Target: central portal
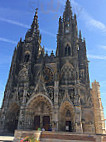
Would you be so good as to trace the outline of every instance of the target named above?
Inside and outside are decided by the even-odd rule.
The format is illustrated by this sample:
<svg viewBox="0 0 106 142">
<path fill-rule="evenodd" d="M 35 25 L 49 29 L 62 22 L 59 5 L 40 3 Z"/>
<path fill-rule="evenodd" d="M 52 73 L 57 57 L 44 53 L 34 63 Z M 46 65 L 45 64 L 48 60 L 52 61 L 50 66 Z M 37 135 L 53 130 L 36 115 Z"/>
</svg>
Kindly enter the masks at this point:
<svg viewBox="0 0 106 142">
<path fill-rule="evenodd" d="M 31 127 L 33 127 L 30 129 L 37 130 L 39 129 L 37 128 L 44 129 L 46 131 L 47 131 L 51 130 L 52 120 L 52 110 L 53 112 L 52 107 L 52 102 L 50 102 L 49 98 L 48 98 L 45 96 L 40 95 L 36 97 L 34 98 L 36 99 L 33 99 L 28 107 L 31 108 L 32 112 L 31 114 L 34 116 L 30 116 L 29 117 L 30 120 L 30 117 L 33 117 L 32 122 L 33 122 Z"/>
</svg>

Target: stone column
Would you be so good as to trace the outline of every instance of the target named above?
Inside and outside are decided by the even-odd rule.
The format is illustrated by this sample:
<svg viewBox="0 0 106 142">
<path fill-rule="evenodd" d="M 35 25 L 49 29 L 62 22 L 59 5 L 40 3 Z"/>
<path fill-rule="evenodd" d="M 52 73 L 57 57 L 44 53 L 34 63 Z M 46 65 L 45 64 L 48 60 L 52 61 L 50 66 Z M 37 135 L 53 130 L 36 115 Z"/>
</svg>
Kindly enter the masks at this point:
<svg viewBox="0 0 106 142">
<path fill-rule="evenodd" d="M 40 115 L 40 128 L 43 128 L 43 115 Z"/>
<path fill-rule="evenodd" d="M 24 90 L 22 104 L 21 105 L 19 118 L 18 123 L 18 129 L 24 129 L 25 127 L 25 115 L 26 101 L 27 92 L 28 84 L 26 82 L 24 85 Z"/>
<path fill-rule="evenodd" d="M 54 83 L 54 104 L 53 113 L 53 117 L 52 121 L 53 119 L 52 123 L 54 124 L 52 124 L 55 130 L 58 130 L 58 120 L 59 122 L 58 117 L 58 98 L 59 88 L 58 90 L 59 85 L 59 81 L 57 79 L 57 77 Z"/>
<path fill-rule="evenodd" d="M 95 81 L 92 83 L 92 90 L 91 90 L 93 105 L 94 105 L 93 109 L 94 113 L 94 117 L 96 132 L 98 134 L 105 134 L 105 124 L 104 115 L 102 103 L 101 101 L 100 88 L 99 82 Z"/>
<path fill-rule="evenodd" d="M 32 125 L 33 119 L 32 109 L 27 109 L 25 115 L 24 127 L 25 129 L 32 130 L 33 128 L 33 123 Z"/>
<path fill-rule="evenodd" d="M 74 100 L 75 110 L 75 131 L 79 133 L 83 133 L 83 131 L 81 119 L 81 109 L 80 100 L 79 89 L 77 88 L 75 88 L 75 96 Z"/>
</svg>

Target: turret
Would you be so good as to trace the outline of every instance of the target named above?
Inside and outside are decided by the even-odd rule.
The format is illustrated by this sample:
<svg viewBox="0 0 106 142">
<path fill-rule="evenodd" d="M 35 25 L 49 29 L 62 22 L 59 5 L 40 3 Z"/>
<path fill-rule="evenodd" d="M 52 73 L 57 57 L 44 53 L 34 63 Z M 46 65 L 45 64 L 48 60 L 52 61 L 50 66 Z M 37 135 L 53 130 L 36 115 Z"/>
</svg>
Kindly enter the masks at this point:
<svg viewBox="0 0 106 142">
<path fill-rule="evenodd" d="M 79 34 L 79 42 L 82 41 L 82 34 L 80 29 Z"/>
<path fill-rule="evenodd" d="M 79 34 L 79 57 L 81 62 L 82 62 L 87 59 L 86 50 L 86 45 L 85 38 L 82 39 L 82 34 L 80 29 Z"/>
<path fill-rule="evenodd" d="M 61 17 L 60 15 L 59 22 L 59 27 L 58 34 L 61 35 L 63 34 L 63 22 Z"/>
</svg>

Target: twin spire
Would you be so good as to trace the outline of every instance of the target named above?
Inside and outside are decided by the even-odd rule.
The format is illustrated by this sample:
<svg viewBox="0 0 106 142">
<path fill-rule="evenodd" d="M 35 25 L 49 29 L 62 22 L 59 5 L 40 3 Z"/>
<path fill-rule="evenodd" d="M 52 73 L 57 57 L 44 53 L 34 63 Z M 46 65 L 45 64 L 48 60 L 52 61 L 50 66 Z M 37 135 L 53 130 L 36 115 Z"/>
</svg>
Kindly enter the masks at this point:
<svg viewBox="0 0 106 142">
<path fill-rule="evenodd" d="M 70 0 L 67 0 L 65 10 L 63 14 L 63 19 L 68 22 L 72 19 L 72 12 L 70 2 Z M 35 14 L 32 25 L 31 26 L 31 31 L 35 34 L 39 33 L 39 29 L 38 18 L 38 8 L 36 8 Z"/>
<path fill-rule="evenodd" d="M 60 16 L 59 23 L 59 33 L 65 32 L 63 30 L 63 21 L 65 24 L 65 26 L 69 25 L 69 24 L 72 20 L 73 19 L 72 16 L 72 8 L 70 2 L 70 0 L 67 0 L 66 3 L 65 10 L 63 14 L 63 20 Z M 32 34 L 34 38 L 37 34 L 39 37 L 39 31 L 38 16 L 38 8 L 36 8 L 35 14 L 32 25 L 31 24 L 31 28 L 29 32 L 31 33 L 31 36 Z M 79 33 L 79 39 L 81 39 L 81 30 Z M 74 15 L 74 19 L 76 22 L 76 15 Z"/>
<path fill-rule="evenodd" d="M 71 5 L 69 0 L 67 0 L 64 13 L 63 12 L 63 17 L 64 21 L 65 21 L 69 22 L 72 18 L 72 12 Z"/>
<path fill-rule="evenodd" d="M 39 34 L 39 30 L 38 17 L 38 7 L 35 12 L 34 18 L 32 23 L 31 27 L 26 34 L 25 38 L 26 40 L 30 38 L 28 37 L 37 37 L 35 36 L 39 37 L 40 35 Z"/>
<path fill-rule="evenodd" d="M 38 18 L 38 8 L 36 8 L 36 10 L 33 22 L 31 26 L 31 28 L 32 28 L 34 33 L 36 33 L 40 30 L 37 29 L 39 29 Z"/>
</svg>

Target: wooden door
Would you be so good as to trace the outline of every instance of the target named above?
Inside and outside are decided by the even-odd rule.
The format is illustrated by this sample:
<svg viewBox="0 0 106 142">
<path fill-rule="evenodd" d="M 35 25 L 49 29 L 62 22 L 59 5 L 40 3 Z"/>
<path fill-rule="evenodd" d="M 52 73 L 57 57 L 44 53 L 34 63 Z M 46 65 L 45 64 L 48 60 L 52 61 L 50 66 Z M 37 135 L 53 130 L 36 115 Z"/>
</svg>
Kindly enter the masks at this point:
<svg viewBox="0 0 106 142">
<path fill-rule="evenodd" d="M 48 116 L 44 116 L 43 119 L 43 127 L 47 132 L 50 128 L 50 117 Z"/>
<path fill-rule="evenodd" d="M 66 131 L 68 132 L 72 132 L 72 125 L 71 121 L 66 121 Z"/>
<path fill-rule="evenodd" d="M 34 129 L 37 130 L 38 130 L 39 127 L 40 129 L 40 116 L 35 116 L 34 119 Z"/>
</svg>

